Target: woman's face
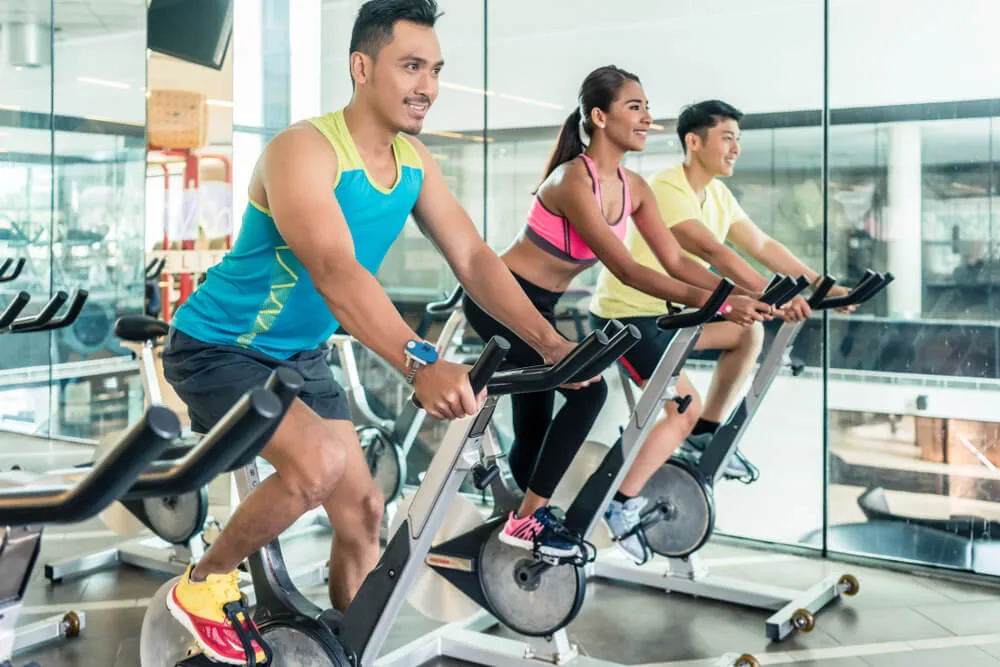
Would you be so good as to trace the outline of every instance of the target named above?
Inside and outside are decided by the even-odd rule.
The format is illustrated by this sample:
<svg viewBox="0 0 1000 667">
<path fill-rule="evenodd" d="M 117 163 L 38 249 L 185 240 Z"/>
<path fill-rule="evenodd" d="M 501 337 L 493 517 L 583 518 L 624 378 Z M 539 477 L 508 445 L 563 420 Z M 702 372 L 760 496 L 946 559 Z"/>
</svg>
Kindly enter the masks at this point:
<svg viewBox="0 0 1000 667">
<path fill-rule="evenodd" d="M 627 78 L 606 113 L 596 109 L 592 116 L 592 121 L 596 128 L 601 128 L 612 142 L 627 151 L 644 151 L 648 130 L 653 120 L 648 108 L 648 103 L 640 83 Z"/>
</svg>

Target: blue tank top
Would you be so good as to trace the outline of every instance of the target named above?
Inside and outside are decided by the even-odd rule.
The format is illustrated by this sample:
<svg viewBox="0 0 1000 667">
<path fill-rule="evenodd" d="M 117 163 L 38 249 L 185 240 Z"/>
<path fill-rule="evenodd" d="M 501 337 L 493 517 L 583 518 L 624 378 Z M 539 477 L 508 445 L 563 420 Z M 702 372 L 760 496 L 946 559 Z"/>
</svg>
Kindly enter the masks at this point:
<svg viewBox="0 0 1000 667">
<path fill-rule="evenodd" d="M 190 336 L 207 343 L 245 347 L 283 360 L 303 351 L 315 349 L 335 332 L 339 324 L 303 267 L 281 237 L 268 209 L 251 200 L 244 212 L 242 226 L 232 248 L 217 265 L 208 270 L 205 281 L 176 312 L 171 325 Z M 352 236 L 357 261 L 374 275 L 403 228 L 417 200 L 423 181 L 422 160 L 413 145 L 401 134 L 391 144 L 397 167 L 396 183 L 388 190 L 372 181 L 350 135 L 341 110 L 308 120 L 330 141 L 338 161 L 338 173 L 332 186 Z"/>
</svg>

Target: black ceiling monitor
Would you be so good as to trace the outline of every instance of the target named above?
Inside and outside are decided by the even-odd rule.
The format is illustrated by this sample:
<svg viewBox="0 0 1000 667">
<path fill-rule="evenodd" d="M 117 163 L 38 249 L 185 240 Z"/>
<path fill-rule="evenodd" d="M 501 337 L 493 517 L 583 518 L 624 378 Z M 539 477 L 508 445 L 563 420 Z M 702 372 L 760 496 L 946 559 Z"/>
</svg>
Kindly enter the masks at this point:
<svg viewBox="0 0 1000 667">
<path fill-rule="evenodd" d="M 147 34 L 148 48 L 153 51 L 169 55 L 188 62 L 221 70 L 231 40 L 233 28 L 233 0 L 150 0 L 148 5 Z"/>
</svg>

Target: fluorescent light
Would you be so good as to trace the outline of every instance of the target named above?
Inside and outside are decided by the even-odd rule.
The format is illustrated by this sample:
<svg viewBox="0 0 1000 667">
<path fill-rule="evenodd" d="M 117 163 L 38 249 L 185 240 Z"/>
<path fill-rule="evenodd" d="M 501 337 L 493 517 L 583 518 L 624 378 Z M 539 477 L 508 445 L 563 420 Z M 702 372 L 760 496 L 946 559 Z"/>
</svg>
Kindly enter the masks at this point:
<svg viewBox="0 0 1000 667">
<path fill-rule="evenodd" d="M 0 109 L 5 110 L 15 111 L 19 111 L 21 107 L 17 106 L 16 106 L 0 104 Z"/>
<path fill-rule="evenodd" d="M 564 106 L 552 103 L 503 93 L 499 93 L 500 97 L 511 100 L 534 105 L 555 109 L 564 109 Z"/>
<path fill-rule="evenodd" d="M 455 83 L 440 81 L 439 85 L 446 88 L 478 94 L 492 95 L 496 92 Z"/>
<path fill-rule="evenodd" d="M 122 89 L 130 89 L 131 85 L 123 83 L 88 77 L 78 76 L 77 80 L 84 83 Z"/>
<path fill-rule="evenodd" d="M 219 100 L 209 99 L 205 101 L 207 105 L 232 108 L 233 106 L 233 101 Z"/>
</svg>

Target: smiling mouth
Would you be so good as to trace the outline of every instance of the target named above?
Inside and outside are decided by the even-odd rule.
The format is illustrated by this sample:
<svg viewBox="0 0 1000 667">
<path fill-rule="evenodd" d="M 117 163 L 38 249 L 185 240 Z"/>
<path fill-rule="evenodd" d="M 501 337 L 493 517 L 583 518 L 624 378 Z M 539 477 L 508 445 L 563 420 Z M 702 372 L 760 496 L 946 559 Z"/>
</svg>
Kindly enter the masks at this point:
<svg viewBox="0 0 1000 667">
<path fill-rule="evenodd" d="M 429 103 L 418 103 L 410 102 L 406 105 L 411 111 L 419 115 L 423 115 L 426 114 L 429 108 Z"/>
</svg>

